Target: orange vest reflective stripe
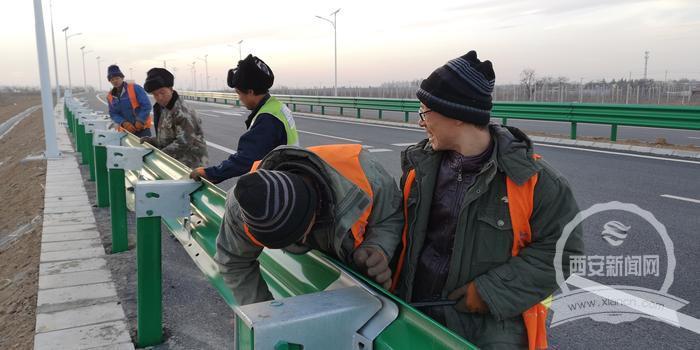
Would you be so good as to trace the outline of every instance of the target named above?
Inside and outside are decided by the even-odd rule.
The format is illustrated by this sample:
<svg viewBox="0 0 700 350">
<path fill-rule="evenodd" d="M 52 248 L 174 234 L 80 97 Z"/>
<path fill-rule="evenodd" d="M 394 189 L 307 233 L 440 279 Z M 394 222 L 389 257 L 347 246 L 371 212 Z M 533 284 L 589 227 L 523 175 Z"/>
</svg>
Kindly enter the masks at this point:
<svg viewBox="0 0 700 350">
<path fill-rule="evenodd" d="M 364 241 L 364 235 L 373 206 L 373 191 L 364 171 L 360 163 L 359 156 L 362 150 L 362 146 L 358 144 L 340 144 L 336 145 L 326 145 L 309 147 L 306 149 L 317 155 L 334 169 L 341 175 L 360 188 L 370 198 L 370 203 L 350 229 L 354 239 L 354 247 L 356 248 Z M 253 243 L 262 246 L 249 232 L 247 226 L 244 224 L 244 230 Z M 251 168 L 251 172 L 257 171 L 261 161 L 255 161 Z"/>
<path fill-rule="evenodd" d="M 127 84 L 127 94 L 135 117 L 136 115 L 136 111 L 140 106 L 136 94 L 134 84 Z M 150 128 L 153 123 L 153 117 L 149 114 L 144 125 L 145 128 Z M 110 91 L 107 95 L 107 99 L 110 105 L 112 104 L 113 97 Z"/>
<path fill-rule="evenodd" d="M 534 190 L 538 179 L 538 174 L 535 174 L 522 185 L 518 185 L 508 177 L 506 181 L 507 187 L 507 195 L 513 233 L 513 245 L 511 249 L 512 256 L 517 256 L 520 250 L 531 242 L 532 236 L 531 226 L 529 222 L 533 209 Z M 541 303 L 537 304 L 522 313 L 524 323 L 528 339 L 528 350 L 534 350 L 546 349 L 548 347 L 546 329 L 547 307 Z M 399 257 L 398 263 L 390 291 L 392 292 L 396 289 L 404 261 L 407 248 L 408 220 L 408 199 L 415 177 L 415 169 L 411 169 L 407 175 L 403 191 L 404 216 L 405 220 L 402 238 L 403 247 Z M 536 160 L 541 159 L 540 155 L 536 154 L 532 157 Z"/>
</svg>

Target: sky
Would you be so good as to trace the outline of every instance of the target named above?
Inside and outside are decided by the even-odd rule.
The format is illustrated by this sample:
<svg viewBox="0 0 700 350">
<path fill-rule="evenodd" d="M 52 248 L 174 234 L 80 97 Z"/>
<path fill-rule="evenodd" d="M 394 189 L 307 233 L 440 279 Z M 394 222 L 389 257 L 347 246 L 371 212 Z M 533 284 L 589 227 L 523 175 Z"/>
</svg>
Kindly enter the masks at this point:
<svg viewBox="0 0 700 350">
<path fill-rule="evenodd" d="M 192 62 L 196 71 L 197 89 L 206 89 L 207 65 L 210 89 L 224 89 L 227 70 L 236 66 L 240 50 L 243 56 L 252 53 L 267 62 L 275 74 L 275 86 L 302 87 L 332 86 L 334 67 L 333 26 L 314 15 L 326 16 L 337 9 L 338 86 L 376 85 L 383 82 L 422 79 L 450 59 L 475 49 L 481 59 L 493 61 L 497 84 L 516 83 L 523 68 L 533 68 L 538 76 L 567 77 L 573 81 L 627 78 L 642 78 L 644 70 L 644 52 L 649 50 L 648 77 L 656 80 L 683 78 L 700 79 L 700 0 L 555 0 L 367 1 L 363 0 L 289 1 L 256 1 L 200 0 L 196 1 L 122 0 L 114 2 L 79 0 L 53 0 L 53 16 L 59 79 L 61 85 L 68 85 L 66 42 L 62 28 L 69 26 L 68 34 L 83 33 L 68 39 L 71 82 L 75 87 L 83 84 L 83 65 L 80 47 L 85 46 L 86 84 L 107 89 L 106 71 L 109 64 L 117 63 L 128 78 L 143 84 L 148 68 L 165 66 L 176 75 L 176 88 L 189 89 L 193 84 Z M 0 85 L 39 86 L 33 1 L 1 0 L 0 8 Z M 52 85 L 55 81 L 49 1 L 44 0 L 43 5 Z M 102 58 L 99 71 L 96 56 Z"/>
</svg>

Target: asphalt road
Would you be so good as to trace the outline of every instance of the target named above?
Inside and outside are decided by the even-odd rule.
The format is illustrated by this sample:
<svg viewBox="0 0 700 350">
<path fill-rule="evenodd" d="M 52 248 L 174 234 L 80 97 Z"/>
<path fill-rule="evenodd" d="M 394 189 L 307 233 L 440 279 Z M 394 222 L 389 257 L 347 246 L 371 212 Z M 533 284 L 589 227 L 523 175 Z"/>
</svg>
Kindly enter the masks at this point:
<svg viewBox="0 0 700 350">
<path fill-rule="evenodd" d="M 669 256 L 675 257 L 675 270 L 672 274 L 673 280 L 668 293 L 689 302 L 678 311 L 700 319 L 700 291 L 697 287 L 700 273 L 697 263 L 700 259 L 700 246 L 696 237 L 700 226 L 700 162 L 667 158 L 660 159 L 622 153 L 610 154 L 588 149 L 536 144 L 536 151 L 540 154 L 569 180 L 581 209 L 587 209 L 596 204 L 612 202 L 631 203 L 648 212 L 665 227 L 673 247 L 668 255 L 660 236 L 649 222 L 636 214 L 620 210 L 609 211 L 593 215 L 584 222 L 584 239 L 587 255 L 656 255 L 660 256 L 659 276 L 630 276 L 595 280 L 610 285 L 634 285 L 658 290 L 662 284 L 668 267 L 673 265 Z M 654 320 L 643 319 L 617 324 L 593 321 L 586 318 L 550 328 L 550 343 L 553 348 L 600 348 L 635 349 L 639 346 L 678 349 L 697 348 L 700 341 L 699 334 Z M 330 120 L 320 117 L 296 116 L 301 146 L 337 143 L 360 143 L 384 164 L 390 173 L 397 179 L 400 175 L 399 152 L 410 144 L 422 139 L 424 135 L 421 130 L 398 127 L 367 124 L 351 119 L 342 121 Z M 210 164 L 217 164 L 235 150 L 238 138 L 244 131 L 244 121 L 248 113 L 243 108 L 187 101 L 195 107 L 203 121 L 204 134 L 209 144 Z M 601 238 L 604 224 L 614 220 L 632 227 L 624 244 L 614 247 Z M 642 128 L 620 129 L 620 133 L 646 133 L 650 138 L 663 137 L 665 130 Z M 92 107 L 104 109 L 105 105 L 91 98 Z M 222 188 L 229 189 L 236 180 L 230 180 L 221 184 Z M 585 128 L 579 125 L 579 134 L 583 135 Z M 680 139 L 693 133 L 675 135 Z M 179 259 L 188 259 L 183 251 Z M 536 131 L 548 131 L 543 127 Z"/>
</svg>

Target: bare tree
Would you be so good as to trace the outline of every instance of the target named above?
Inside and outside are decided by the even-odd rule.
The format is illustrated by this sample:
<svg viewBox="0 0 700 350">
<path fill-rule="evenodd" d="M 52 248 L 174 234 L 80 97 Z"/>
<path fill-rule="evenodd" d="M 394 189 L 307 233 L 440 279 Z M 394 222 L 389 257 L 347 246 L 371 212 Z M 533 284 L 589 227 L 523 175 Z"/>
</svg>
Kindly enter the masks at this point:
<svg viewBox="0 0 700 350">
<path fill-rule="evenodd" d="M 531 68 L 527 68 L 522 71 L 520 75 L 520 79 L 521 85 L 525 87 L 526 92 L 527 100 L 531 100 L 532 95 L 536 80 L 535 70 Z"/>
</svg>

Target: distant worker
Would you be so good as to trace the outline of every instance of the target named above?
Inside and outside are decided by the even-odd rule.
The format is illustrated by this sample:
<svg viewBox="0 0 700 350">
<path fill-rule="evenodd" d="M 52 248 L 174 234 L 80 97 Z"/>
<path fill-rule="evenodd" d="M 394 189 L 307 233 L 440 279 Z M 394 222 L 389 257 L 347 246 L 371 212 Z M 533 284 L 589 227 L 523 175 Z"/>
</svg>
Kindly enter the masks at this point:
<svg viewBox="0 0 700 350">
<path fill-rule="evenodd" d="M 115 124 L 120 128 L 134 134 L 139 137 L 150 136 L 151 134 L 150 129 L 153 123 L 150 113 L 152 108 L 151 103 L 146 93 L 142 87 L 133 83 L 128 83 L 124 81 L 124 76 L 117 65 L 109 65 L 107 78 L 114 88 L 107 95 L 110 117 Z"/>
<path fill-rule="evenodd" d="M 292 113 L 288 107 L 269 94 L 269 90 L 272 86 L 274 81 L 274 74 L 267 64 L 255 56 L 249 55 L 244 59 L 238 62 L 237 68 L 229 70 L 227 80 L 228 86 L 235 89 L 241 102 L 247 109 L 252 111 L 245 121 L 247 130 L 239 139 L 236 153 L 231 155 L 219 165 L 206 168 L 202 167 L 196 169 L 189 175 L 196 180 L 204 178 L 214 183 L 218 183 L 228 179 L 242 175 L 250 171 L 252 164 L 280 145 L 299 145 L 298 136 L 294 119 Z"/>
<path fill-rule="evenodd" d="M 149 143 L 191 168 L 207 166 L 208 152 L 201 125 L 201 121 L 194 110 L 183 100 L 173 88 L 174 82 L 174 76 L 164 68 L 153 68 L 147 72 L 147 76 L 144 86 L 146 91 L 152 95 L 156 102 L 154 106 L 156 137 L 142 137 L 140 141 Z"/>
<path fill-rule="evenodd" d="M 217 240 L 217 252 L 215 257 L 224 280 L 232 290 L 237 302 L 242 305 L 273 299 L 263 278 L 257 260 L 264 247 L 272 249 L 282 249 L 291 254 L 303 254 L 312 249 L 316 249 L 333 257 L 364 274 L 385 288 L 389 288 L 391 275 L 389 263 L 399 242 L 403 223 L 400 193 L 393 178 L 371 154 L 363 150 L 361 144 L 316 146 L 306 149 L 290 146 L 281 146 L 269 153 L 252 173 L 240 177 L 235 187 L 228 192 L 222 225 Z"/>
</svg>

